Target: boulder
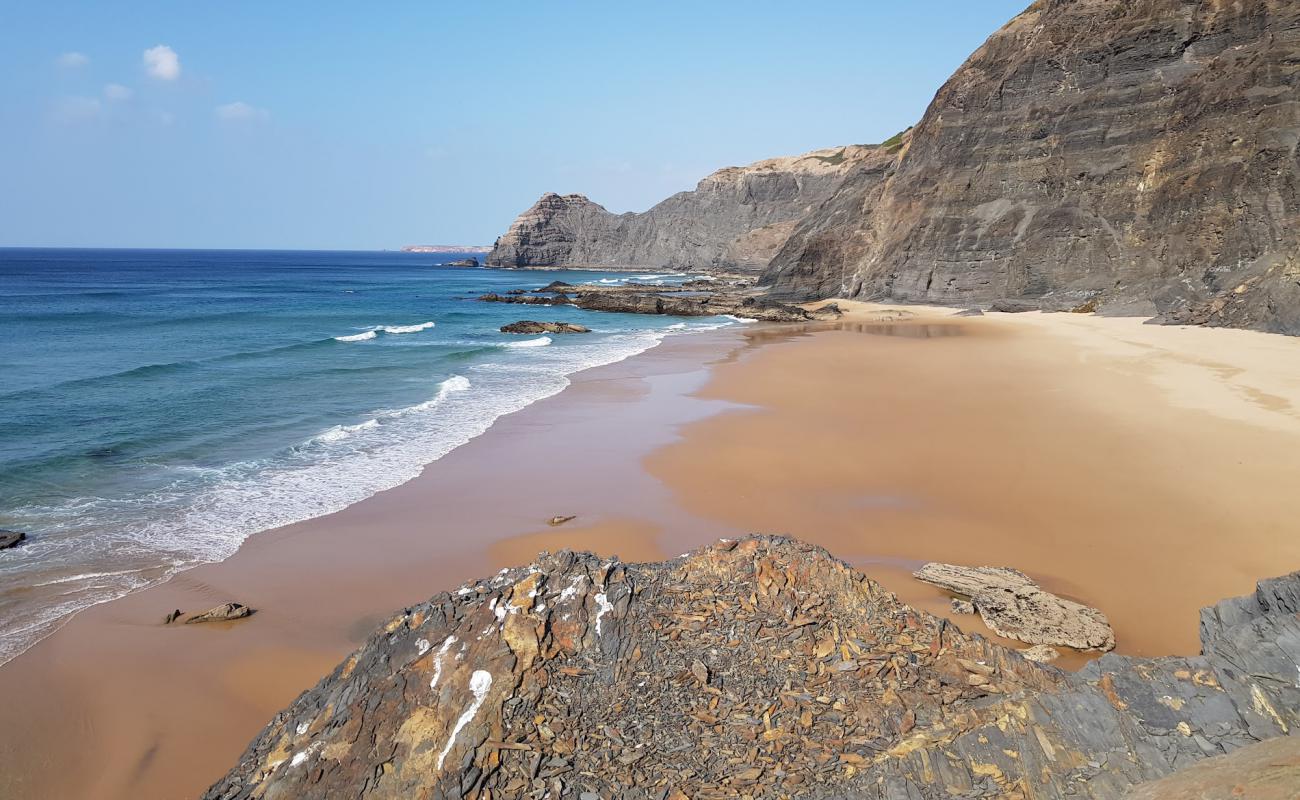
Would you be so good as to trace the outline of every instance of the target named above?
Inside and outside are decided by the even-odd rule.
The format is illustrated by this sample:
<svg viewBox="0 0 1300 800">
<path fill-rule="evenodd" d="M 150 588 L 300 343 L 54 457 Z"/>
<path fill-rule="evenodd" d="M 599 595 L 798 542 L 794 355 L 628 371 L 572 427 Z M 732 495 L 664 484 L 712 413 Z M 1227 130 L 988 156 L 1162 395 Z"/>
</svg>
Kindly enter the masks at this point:
<svg viewBox="0 0 1300 800">
<path fill-rule="evenodd" d="M 559 526 L 576 518 L 576 515 L 556 515 L 548 520 L 548 525 L 553 526 Z"/>
<path fill-rule="evenodd" d="M 183 613 L 180 609 L 176 609 L 166 615 L 164 619 L 164 625 L 168 625 L 180 618 Z"/>
<path fill-rule="evenodd" d="M 1115 645 L 1113 629 L 1102 611 L 1060 597 L 1044 590 L 1026 575 L 1014 569 L 995 567 L 969 567 L 929 562 L 913 574 L 917 579 L 968 597 L 987 626 L 999 635 L 1031 644 L 1059 645 L 1081 650 L 1112 650 Z"/>
<path fill-rule="evenodd" d="M 0 550 L 12 548 L 17 546 L 26 540 L 26 533 L 7 530 L 0 530 Z"/>
<path fill-rule="evenodd" d="M 229 602 L 189 618 L 185 620 L 185 624 L 231 621 L 245 618 L 254 614 L 255 610 L 236 602 Z"/>
<path fill-rule="evenodd" d="M 503 333 L 514 334 L 538 334 L 549 333 L 558 334 L 581 333 L 589 333 L 591 329 L 578 324 L 562 322 L 543 322 L 524 320 L 502 326 L 499 330 Z"/>
</svg>

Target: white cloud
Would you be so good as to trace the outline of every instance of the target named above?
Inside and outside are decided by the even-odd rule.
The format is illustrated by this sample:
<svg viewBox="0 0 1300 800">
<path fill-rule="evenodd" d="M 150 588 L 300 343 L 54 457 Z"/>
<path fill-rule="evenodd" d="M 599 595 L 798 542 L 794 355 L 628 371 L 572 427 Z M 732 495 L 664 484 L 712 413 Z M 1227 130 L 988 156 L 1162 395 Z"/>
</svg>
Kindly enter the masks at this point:
<svg viewBox="0 0 1300 800">
<path fill-rule="evenodd" d="M 56 60 L 57 65 L 63 68 L 70 69 L 74 69 L 86 66 L 89 62 L 89 58 L 85 54 L 74 51 L 62 53 Z"/>
<path fill-rule="evenodd" d="M 146 71 L 150 76 L 160 80 L 173 81 L 180 77 L 181 67 L 178 54 L 168 46 L 160 44 L 144 51 L 142 56 Z"/>
<path fill-rule="evenodd" d="M 99 116 L 104 108 L 99 98 L 74 96 L 60 99 L 55 106 L 55 116 L 59 121 L 67 123 L 74 123 L 95 118 Z"/>
<path fill-rule="evenodd" d="M 269 118 L 269 112 L 264 109 L 257 108 L 242 101 L 230 102 L 216 107 L 215 113 L 218 118 L 225 121 L 263 120 Z"/>
<path fill-rule="evenodd" d="M 106 98 L 111 101 L 123 101 L 128 100 L 134 95 L 134 91 L 130 88 L 116 83 L 110 83 L 104 86 L 103 93 Z"/>
</svg>

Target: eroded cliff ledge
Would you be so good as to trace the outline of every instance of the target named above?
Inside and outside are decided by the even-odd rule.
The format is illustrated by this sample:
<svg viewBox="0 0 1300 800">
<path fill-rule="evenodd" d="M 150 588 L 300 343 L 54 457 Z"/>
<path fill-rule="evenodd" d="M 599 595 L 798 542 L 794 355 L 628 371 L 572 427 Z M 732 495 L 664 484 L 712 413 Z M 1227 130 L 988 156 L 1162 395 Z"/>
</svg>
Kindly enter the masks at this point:
<svg viewBox="0 0 1300 800">
<path fill-rule="evenodd" d="M 768 267 L 764 279 L 782 297 L 845 296 L 968 306 L 1003 299 L 1025 299 L 1047 309 L 1095 308 L 1123 313 L 1166 314 L 1166 319 L 1300 333 L 1300 160 L 1300 4 L 1287 0 L 1200 2 L 1177 0 L 1040 0 L 993 35 L 940 90 L 894 163 L 850 176 L 822 208 L 806 217 Z"/>
<path fill-rule="evenodd" d="M 669 562 L 633 565 L 565 551 L 468 585 L 398 614 L 329 676 L 274 719 L 206 798 L 584 798 L 852 797 L 857 798 L 1118 798 L 1137 784 L 1167 776 L 1202 759 L 1295 732 L 1300 724 L 1300 573 L 1259 583 L 1257 592 L 1202 611 L 1202 657 L 1145 659 L 1110 654 L 1074 675 L 1037 663 L 900 603 L 893 595 L 819 548 L 777 536 L 725 541 Z"/>
<path fill-rule="evenodd" d="M 745 166 L 721 169 L 701 180 L 694 190 L 678 193 L 643 213 L 613 214 L 580 194 L 546 194 L 516 219 L 485 260 L 488 265 L 515 267 L 574 267 L 760 270 L 771 260 L 800 219 L 825 200 L 857 165 L 878 155 L 876 147 L 847 146 L 814 151 L 800 156 L 769 159 Z"/>
</svg>

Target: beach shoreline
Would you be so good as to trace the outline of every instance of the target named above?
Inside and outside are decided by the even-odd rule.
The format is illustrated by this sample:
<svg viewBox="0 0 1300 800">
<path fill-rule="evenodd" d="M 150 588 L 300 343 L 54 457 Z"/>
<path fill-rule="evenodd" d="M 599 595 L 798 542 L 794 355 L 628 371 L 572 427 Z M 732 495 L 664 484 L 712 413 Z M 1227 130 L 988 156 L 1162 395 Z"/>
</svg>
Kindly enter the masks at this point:
<svg viewBox="0 0 1300 800">
<path fill-rule="evenodd" d="M 1300 355 L 1300 341 L 1258 333 L 1142 326 L 1140 320 L 1039 313 L 958 319 L 947 309 L 842 303 L 849 311 L 840 323 L 745 326 L 675 338 L 625 361 L 575 374 L 567 390 L 499 420 L 487 433 L 428 466 L 419 478 L 335 514 L 255 535 L 229 560 L 184 572 L 166 583 L 88 610 L 0 671 L 0 755 L 8 765 L 4 796 L 178 797 L 196 795 L 223 772 L 272 714 L 327 672 L 395 610 L 510 564 L 528 562 L 539 549 L 590 549 L 630 561 L 657 560 L 723 537 L 755 532 L 789 534 L 826 547 L 917 607 L 948 616 L 965 630 L 988 633 L 975 617 L 951 615 L 944 593 L 909 578 L 924 560 L 1005 565 L 1024 570 L 1055 591 L 1101 607 L 1116 626 L 1120 651 L 1149 655 L 1195 652 L 1197 607 L 1250 589 L 1254 580 L 1300 567 L 1300 548 L 1279 534 L 1300 507 L 1283 489 L 1300 431 L 1300 382 L 1285 375 L 1284 357 Z M 229 599 L 260 609 L 253 619 L 215 626 L 163 627 L 162 616 L 174 607 L 196 612 Z M 569 513 L 578 519 L 554 528 L 545 520 Z"/>
</svg>

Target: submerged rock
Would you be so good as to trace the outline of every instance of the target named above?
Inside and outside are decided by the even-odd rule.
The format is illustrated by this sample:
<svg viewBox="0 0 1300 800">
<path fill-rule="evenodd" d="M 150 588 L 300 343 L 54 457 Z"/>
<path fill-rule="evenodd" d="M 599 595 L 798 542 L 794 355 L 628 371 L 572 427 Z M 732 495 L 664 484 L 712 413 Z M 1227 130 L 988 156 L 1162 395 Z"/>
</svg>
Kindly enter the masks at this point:
<svg viewBox="0 0 1300 800">
<path fill-rule="evenodd" d="M 1300 720 L 1293 647 L 1300 641 L 1300 574 L 1262 582 L 1256 593 L 1202 611 L 1203 657 L 1150 659 L 1108 655 L 1073 674 L 1044 666 L 901 603 L 895 596 L 821 549 L 777 536 L 720 542 L 670 562 L 639 564 L 564 551 L 468 585 L 398 613 L 320 683 L 275 717 L 230 772 L 204 795 L 209 800 L 351 797 L 635 798 L 769 797 L 899 799 L 1024 797 L 1106 800 L 1205 758 L 1295 730 Z"/>
<path fill-rule="evenodd" d="M 589 333 L 591 329 L 578 324 L 563 322 L 542 322 L 525 320 L 505 325 L 500 328 L 500 332 L 511 334 L 532 334 L 551 333 L 558 334 L 581 333 Z"/>
<path fill-rule="evenodd" d="M 236 602 L 229 602 L 192 617 L 185 620 L 185 624 L 191 624 L 211 622 L 230 621 L 244 618 L 252 615 L 255 610 Z"/>
<path fill-rule="evenodd" d="M 917 579 L 968 597 L 987 626 L 999 635 L 1032 644 L 1060 645 L 1082 650 L 1112 650 L 1115 645 L 1113 630 L 1104 614 L 1098 610 L 1060 597 L 1044 590 L 1024 574 L 1014 569 L 991 567 L 969 567 L 929 562 L 913 574 Z"/>
<path fill-rule="evenodd" d="M 0 550 L 12 548 L 17 546 L 26 540 L 26 533 L 7 530 L 0 530 Z"/>
</svg>

